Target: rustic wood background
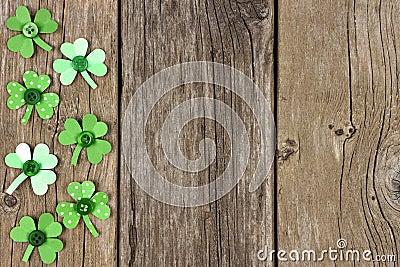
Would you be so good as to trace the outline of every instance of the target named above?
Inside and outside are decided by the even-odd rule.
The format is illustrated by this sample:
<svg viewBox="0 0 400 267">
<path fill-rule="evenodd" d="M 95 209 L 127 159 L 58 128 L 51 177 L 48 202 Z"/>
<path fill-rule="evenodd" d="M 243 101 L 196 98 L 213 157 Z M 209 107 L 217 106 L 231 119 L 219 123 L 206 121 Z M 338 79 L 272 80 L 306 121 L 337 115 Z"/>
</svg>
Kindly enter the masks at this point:
<svg viewBox="0 0 400 267">
<path fill-rule="evenodd" d="M 399 254 L 400 168 L 398 93 L 399 77 L 397 46 L 400 42 L 400 1 L 392 0 L 323 1 L 261 0 L 192 0 L 140 1 L 118 0 L 6 1 L 0 3 L 0 25 L 4 26 L 0 34 L 1 86 L 0 125 L 0 157 L 5 158 L 21 141 L 33 145 L 42 142 L 47 143 L 61 161 L 56 169 L 58 180 L 44 197 L 34 195 L 28 182 L 23 183 L 12 196 L 0 193 L 0 266 L 28 266 L 20 262 L 26 245 L 11 242 L 9 230 L 25 215 L 36 217 L 45 211 L 54 213 L 57 202 L 69 199 L 65 188 L 72 181 L 93 180 L 98 189 L 109 193 L 112 216 L 106 221 L 94 220 L 101 236 L 95 240 L 81 223 L 75 230 L 65 230 L 61 237 L 66 246 L 53 265 L 68 266 L 266 266 L 299 264 L 258 262 L 257 251 L 268 245 L 268 249 L 325 249 L 336 246 L 338 238 L 345 238 L 352 249 L 369 249 L 375 254 Z M 269 177 L 256 192 L 248 193 L 248 179 L 243 179 L 228 195 L 211 204 L 196 208 L 180 208 L 163 204 L 151 198 L 134 183 L 124 163 L 121 150 L 121 127 L 125 109 L 135 91 L 145 80 L 164 68 L 183 62 L 199 60 L 218 62 L 237 68 L 253 79 L 269 99 L 276 119 L 277 145 L 276 161 Z M 172 108 L 181 102 L 197 96 L 209 96 L 220 100 L 235 109 L 250 132 L 252 157 L 245 174 L 249 178 L 254 170 L 257 158 L 258 128 L 251 111 L 241 100 L 225 89 L 213 86 L 197 84 L 178 88 L 158 103 L 147 125 L 146 143 L 151 147 L 150 156 L 156 167 L 173 181 L 184 185 L 205 183 L 218 177 L 229 158 L 229 141 L 223 127 L 211 120 L 194 120 L 182 132 L 182 145 L 188 158 L 195 158 L 198 141 L 205 137 L 214 139 L 217 145 L 217 159 L 207 170 L 194 176 L 172 169 L 164 157 L 158 140 L 160 125 Z M 113 146 L 113 150 L 100 165 L 91 165 L 84 159 L 74 168 L 69 162 L 73 149 L 59 145 L 57 138 L 66 117 L 80 118 L 90 111 L 109 124 L 110 133 L 106 136 Z M 34 115 L 26 127 L 18 123 L 24 111 L 11 111 L 6 106 L 7 93 L 5 89 L 8 82 L 21 80 L 23 72 L 30 69 L 51 75 L 52 85 L 48 90 L 60 94 L 61 102 L 52 120 L 44 121 Z M 7 50 L 6 41 L 16 33 L 6 29 L 5 22 L 19 5 L 26 5 L 33 15 L 40 8 L 48 8 L 59 25 L 58 31 L 43 38 L 55 48 L 48 53 L 38 48 L 30 60 Z M 71 86 L 60 86 L 59 75 L 52 70 L 52 60 L 62 57 L 59 48 L 63 42 L 71 42 L 80 37 L 88 38 L 91 48 L 103 48 L 106 52 L 107 76 L 94 78 L 100 87 L 93 91 L 79 76 Z M 18 173 L 1 162 L 3 193 Z M 313 265 L 330 266 L 359 266 L 358 262 L 325 262 Z M 41 266 L 36 252 L 31 255 L 30 266 Z M 393 266 L 397 264 L 372 262 L 368 265 Z"/>
</svg>

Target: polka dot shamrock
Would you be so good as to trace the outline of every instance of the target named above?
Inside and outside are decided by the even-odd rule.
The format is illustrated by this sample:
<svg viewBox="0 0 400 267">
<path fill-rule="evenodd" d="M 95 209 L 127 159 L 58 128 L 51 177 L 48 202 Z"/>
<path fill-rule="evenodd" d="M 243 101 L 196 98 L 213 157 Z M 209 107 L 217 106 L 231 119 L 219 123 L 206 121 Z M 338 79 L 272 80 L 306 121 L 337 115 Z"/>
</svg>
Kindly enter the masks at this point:
<svg viewBox="0 0 400 267">
<path fill-rule="evenodd" d="M 59 223 L 54 221 L 53 215 L 49 213 L 44 213 L 39 217 L 38 226 L 37 228 L 35 222 L 31 217 L 27 216 L 22 217 L 19 222 L 19 226 L 13 228 L 10 233 L 10 238 L 15 242 L 29 242 L 22 259 L 23 262 L 27 262 L 36 246 L 38 249 L 41 260 L 46 264 L 50 264 L 54 262 L 56 258 L 56 253 L 61 251 L 64 246 L 61 240 L 57 238 L 62 232 L 62 225 Z"/>
<path fill-rule="evenodd" d="M 34 108 L 35 108 L 40 118 L 47 120 L 53 116 L 55 107 L 59 104 L 59 96 L 55 93 L 43 93 L 50 85 L 51 81 L 48 75 L 39 75 L 35 72 L 30 70 L 25 72 L 23 75 L 24 86 L 17 82 L 10 82 L 7 86 L 7 92 L 11 95 L 7 100 L 7 105 L 11 110 L 17 110 L 27 104 L 25 115 L 21 118 L 21 123 L 25 125 L 28 121 Z"/>
<path fill-rule="evenodd" d="M 65 121 L 64 126 L 65 130 L 60 133 L 58 137 L 59 142 L 63 145 L 77 144 L 73 153 L 71 160 L 71 164 L 75 166 L 77 163 L 78 158 L 82 149 L 86 147 L 87 156 L 88 160 L 93 164 L 97 164 L 102 161 L 103 155 L 110 153 L 112 148 L 110 142 L 100 139 L 99 138 L 107 134 L 108 129 L 107 125 L 103 122 L 98 122 L 96 116 L 91 114 L 87 114 L 83 117 L 82 124 L 82 129 L 77 120 L 70 118 Z"/>
<path fill-rule="evenodd" d="M 79 72 L 90 86 L 94 89 L 98 86 L 92 79 L 88 73 L 89 72 L 97 76 L 104 76 L 107 72 L 107 68 L 104 63 L 105 59 L 105 52 L 100 49 L 95 49 L 86 57 L 88 46 L 87 40 L 83 38 L 78 38 L 73 44 L 68 42 L 61 45 L 61 51 L 63 55 L 71 60 L 59 59 L 55 60 L 53 64 L 53 68 L 56 72 L 61 74 L 60 80 L 63 85 L 70 85 L 74 80 L 78 72 Z"/>
<path fill-rule="evenodd" d="M 5 161 L 6 165 L 13 168 L 22 169 L 22 173 L 15 179 L 6 191 L 7 194 L 12 194 L 21 183 L 29 177 L 31 179 L 31 183 L 34 193 L 38 195 L 44 195 L 48 190 L 48 185 L 53 184 L 56 180 L 56 174 L 51 170 L 58 164 L 58 160 L 56 156 L 49 153 L 49 147 L 45 144 L 38 144 L 35 148 L 32 157 L 31 154 L 31 150 L 28 144 L 22 143 L 16 147 L 16 153 L 11 153 L 6 156 Z"/>
<path fill-rule="evenodd" d="M 9 49 L 14 52 L 20 52 L 21 56 L 25 58 L 30 58 L 34 54 L 34 50 L 33 41 L 40 47 L 47 51 L 49 51 L 53 48 L 45 42 L 40 38 L 39 34 L 52 33 L 56 31 L 58 27 L 58 23 L 51 19 L 51 13 L 46 9 L 42 9 L 38 10 L 32 23 L 31 18 L 28 9 L 24 6 L 19 6 L 16 10 L 16 16 L 11 17 L 7 19 L 6 24 L 7 28 L 14 31 L 18 31 L 22 33 L 13 37 L 8 40 L 7 45 Z"/>
<path fill-rule="evenodd" d="M 68 194 L 76 201 L 76 203 L 62 202 L 57 205 L 56 211 L 59 216 L 64 218 L 63 223 L 66 228 L 71 229 L 76 227 L 81 217 L 85 223 L 90 232 L 94 237 L 98 237 L 99 235 L 89 217 L 89 213 L 100 219 L 104 220 L 110 217 L 110 209 L 108 205 L 108 195 L 103 192 L 99 192 L 95 193 L 95 185 L 90 181 L 84 181 L 83 183 L 75 182 L 70 183 L 67 189 Z"/>
</svg>

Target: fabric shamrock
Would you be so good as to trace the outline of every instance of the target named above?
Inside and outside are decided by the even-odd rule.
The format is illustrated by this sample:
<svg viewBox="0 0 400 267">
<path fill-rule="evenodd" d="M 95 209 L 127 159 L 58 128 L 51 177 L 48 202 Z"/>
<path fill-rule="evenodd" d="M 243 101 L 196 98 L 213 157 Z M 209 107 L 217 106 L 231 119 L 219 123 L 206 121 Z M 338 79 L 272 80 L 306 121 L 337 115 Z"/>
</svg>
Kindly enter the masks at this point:
<svg viewBox="0 0 400 267">
<path fill-rule="evenodd" d="M 7 101 L 7 105 L 11 110 L 16 110 L 27 104 L 27 106 L 25 114 L 21 120 L 21 123 L 25 125 L 28 121 L 34 108 L 35 107 L 40 118 L 46 120 L 51 118 L 54 113 L 54 109 L 59 103 L 59 96 L 55 93 L 43 93 L 49 86 L 51 81 L 48 75 L 39 75 L 35 72 L 30 70 L 25 72 L 23 75 L 24 86 L 17 82 L 10 82 L 7 86 L 7 91 L 10 95 Z"/>
<path fill-rule="evenodd" d="M 25 58 L 29 58 L 33 56 L 34 50 L 33 42 L 45 50 L 49 51 L 53 48 L 42 40 L 39 36 L 39 34 L 48 33 L 52 33 L 56 31 L 58 27 L 58 23 L 51 19 L 51 13 L 46 9 L 42 9 L 38 10 L 32 23 L 31 18 L 28 9 L 24 6 L 19 6 L 16 10 L 16 16 L 8 18 L 6 22 L 7 28 L 14 31 L 18 31 L 22 33 L 13 37 L 8 40 L 7 45 L 9 49 L 14 52 L 19 52 Z"/>
<path fill-rule="evenodd" d="M 110 209 L 108 205 L 108 195 L 103 192 L 99 192 L 95 193 L 95 185 L 90 181 L 84 181 L 82 184 L 75 182 L 70 183 L 67 189 L 68 194 L 78 203 L 61 202 L 57 206 L 56 211 L 59 217 L 64 217 L 63 222 L 64 226 L 69 229 L 72 229 L 76 227 L 81 217 L 82 216 L 86 226 L 94 237 L 98 237 L 99 235 L 91 221 L 88 215 L 92 213 L 95 217 L 104 220 L 110 217 Z"/>
<path fill-rule="evenodd" d="M 105 60 L 105 52 L 100 49 L 95 49 L 86 57 L 88 46 L 88 41 L 83 38 L 78 38 L 73 44 L 68 42 L 61 45 L 61 51 L 63 55 L 71 60 L 59 59 L 55 60 L 53 64 L 53 68 L 56 72 L 61 74 L 60 80 L 63 85 L 70 85 L 75 78 L 78 72 L 79 72 L 90 86 L 94 89 L 97 87 L 96 83 L 92 80 L 88 73 L 90 72 L 97 76 L 104 76 L 107 72 L 107 66 L 103 63 Z"/>
<path fill-rule="evenodd" d="M 61 240 L 57 238 L 62 232 L 62 226 L 59 222 L 55 222 L 52 214 L 48 213 L 44 213 L 39 217 L 38 226 L 37 228 L 35 222 L 31 217 L 27 216 L 22 217 L 19 222 L 19 226 L 13 228 L 10 233 L 10 238 L 15 242 L 28 242 L 29 244 L 23 256 L 22 261 L 27 262 L 35 247 L 38 247 L 39 255 L 44 264 L 50 264 L 54 262 L 56 258 L 56 253 L 61 251 L 64 246 Z"/>
<path fill-rule="evenodd" d="M 111 152 L 111 145 L 108 141 L 97 139 L 107 134 L 108 129 L 107 125 L 103 122 L 98 122 L 96 116 L 91 114 L 87 114 L 83 117 L 82 124 L 82 129 L 77 120 L 70 118 L 65 121 L 64 126 L 65 130 L 60 133 L 58 137 L 59 142 L 63 145 L 77 144 L 73 153 L 71 160 L 71 164 L 75 166 L 77 163 L 78 158 L 82 149 L 86 148 L 88 161 L 94 164 L 98 164 L 102 159 L 104 154 L 107 154 Z"/>
<path fill-rule="evenodd" d="M 7 194 L 12 194 L 17 187 L 25 180 L 29 177 L 31 178 L 31 183 L 33 190 L 36 195 L 44 195 L 48 189 L 48 185 L 53 184 L 56 180 L 56 174 L 51 170 L 58 164 L 58 160 L 56 156 L 49 153 L 49 147 L 45 144 L 39 144 L 35 147 L 32 158 L 31 154 L 31 150 L 28 144 L 24 143 L 20 143 L 16 148 L 16 153 L 11 153 L 6 156 L 5 161 L 6 165 L 13 168 L 22 169 L 22 173 L 15 179 L 6 191 Z"/>
</svg>

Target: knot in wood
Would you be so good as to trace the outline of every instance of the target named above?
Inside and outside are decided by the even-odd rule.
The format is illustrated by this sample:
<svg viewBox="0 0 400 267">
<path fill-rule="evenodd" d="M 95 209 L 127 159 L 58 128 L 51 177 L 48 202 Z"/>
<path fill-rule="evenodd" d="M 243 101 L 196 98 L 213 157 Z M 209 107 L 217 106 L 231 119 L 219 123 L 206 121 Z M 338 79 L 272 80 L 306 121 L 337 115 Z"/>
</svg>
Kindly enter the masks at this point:
<svg viewBox="0 0 400 267">
<path fill-rule="evenodd" d="M 16 205 L 17 204 L 17 200 L 14 196 L 10 195 L 5 195 L 4 198 L 4 202 L 8 207 L 12 207 Z"/>
</svg>

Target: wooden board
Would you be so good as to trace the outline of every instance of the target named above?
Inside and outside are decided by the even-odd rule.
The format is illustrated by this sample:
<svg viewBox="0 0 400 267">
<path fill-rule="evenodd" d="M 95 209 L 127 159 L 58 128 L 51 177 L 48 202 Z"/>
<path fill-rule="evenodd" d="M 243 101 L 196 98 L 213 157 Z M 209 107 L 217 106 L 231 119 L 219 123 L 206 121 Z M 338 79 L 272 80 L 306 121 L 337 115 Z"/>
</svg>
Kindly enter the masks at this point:
<svg viewBox="0 0 400 267">
<path fill-rule="evenodd" d="M 374 255 L 397 255 L 399 250 L 398 243 L 398 186 L 395 173 L 398 164 L 396 148 L 398 144 L 398 79 L 396 45 L 399 41 L 398 31 L 400 25 L 396 17 L 400 10 L 400 4 L 395 1 L 329 1 L 323 4 L 312 1 L 283 1 L 279 3 L 278 88 L 278 148 L 285 150 L 291 149 L 293 153 L 285 158 L 281 157 L 277 168 L 278 184 L 278 246 L 287 249 L 320 249 L 337 248 L 336 241 L 340 238 L 347 240 L 347 249 L 371 250 Z M 378 262 L 336 262 L 326 260 L 322 266 L 374 265 Z M 385 262 L 381 266 L 393 266 L 394 262 Z"/>
<path fill-rule="evenodd" d="M 122 35 L 122 74 L 123 86 L 121 112 L 126 109 L 132 96 L 144 81 L 163 69 L 183 62 L 204 60 L 222 63 L 242 71 L 256 82 L 266 97 L 273 100 L 272 80 L 272 53 L 273 45 L 272 15 L 273 7 L 270 1 L 239 2 L 219 1 L 146 1 L 137 2 L 123 1 L 121 9 Z M 185 208 L 170 206 L 153 199 L 137 186 L 123 162 L 121 166 L 120 207 L 120 264 L 138 266 L 252 266 L 265 265 L 257 260 L 257 251 L 267 244 L 273 246 L 273 204 L 272 200 L 273 180 L 272 176 L 254 193 L 248 193 L 248 180 L 255 167 L 255 152 L 257 141 L 251 143 L 252 157 L 244 179 L 226 196 L 215 202 L 201 207 Z M 203 96 L 216 98 L 233 108 L 246 124 L 251 139 L 257 140 L 257 127 L 251 112 L 238 97 L 220 87 L 202 84 L 179 86 L 159 100 L 147 122 L 146 144 L 149 148 L 149 155 L 158 171 L 167 176 L 170 181 L 180 185 L 193 186 L 204 184 L 217 178 L 229 161 L 229 138 L 220 124 L 208 119 L 193 120 L 181 132 L 182 139 L 181 148 L 188 158 L 194 159 L 199 156 L 198 143 L 203 138 L 210 138 L 217 143 L 217 157 L 215 162 L 203 172 L 193 175 L 181 171 L 167 162 L 161 148 L 160 131 L 163 122 L 172 109 L 185 100 Z M 134 154 L 135 146 L 128 141 L 122 141 L 130 144 L 129 152 L 139 166 L 145 162 L 146 155 Z M 131 140 L 132 136 L 125 136 L 126 140 Z M 149 97 L 143 97 L 145 103 Z M 153 94 L 148 90 L 147 95 Z"/>
<path fill-rule="evenodd" d="M 71 230 L 65 229 L 60 237 L 66 246 L 52 266 L 111 266 L 117 263 L 117 206 L 118 194 L 117 190 L 118 168 L 118 90 L 117 70 L 118 10 L 117 2 L 109 0 L 91 1 L 35 1 L 2 1 L 0 5 L 0 24 L 3 28 L 0 38 L 1 48 L 1 69 L 0 80 L 2 89 L 0 110 L 1 138 L 0 156 L 2 160 L 8 153 L 14 152 L 16 146 L 21 142 L 26 142 L 33 147 L 38 143 L 46 143 L 58 157 L 59 163 L 55 170 L 58 178 L 55 184 L 50 186 L 46 196 L 35 196 L 28 181 L 24 182 L 14 193 L 15 198 L 1 194 L 0 225 L 1 266 L 23 266 L 21 260 L 27 244 L 13 243 L 9 237 L 9 232 L 22 216 L 28 215 L 36 218 L 44 212 L 55 213 L 56 204 L 61 201 L 72 201 L 65 190 L 71 181 L 93 180 L 98 190 L 109 193 L 112 215 L 107 221 L 93 220 L 102 237 L 94 239 L 81 222 L 76 229 Z M 22 74 L 27 70 L 33 70 L 41 74 L 47 74 L 53 79 L 48 91 L 59 93 L 61 101 L 59 107 L 55 109 L 55 115 L 51 120 L 43 121 L 35 113 L 28 124 L 24 126 L 19 123 L 24 111 L 12 111 L 6 107 L 7 93 L 5 89 L 9 81 L 22 81 Z M 85 159 L 86 155 L 83 153 L 77 166 L 73 167 L 70 163 L 73 148 L 61 146 L 58 142 L 57 138 L 65 120 L 70 117 L 80 120 L 86 113 L 93 113 L 108 124 L 109 132 L 106 137 L 112 144 L 115 149 L 98 165 L 91 165 Z M 45 35 L 44 39 L 55 48 L 49 53 L 37 48 L 34 56 L 30 59 L 24 59 L 20 55 L 7 50 L 6 41 L 17 33 L 6 29 L 4 25 L 7 18 L 15 15 L 15 10 L 20 5 L 27 5 L 33 17 L 38 8 L 46 8 L 50 10 L 54 19 L 60 24 L 57 33 Z M 89 40 L 89 49 L 101 48 L 106 51 L 106 64 L 110 70 L 107 76 L 95 79 L 99 87 L 95 90 L 90 89 L 81 76 L 77 78 L 71 86 L 60 86 L 59 75 L 52 70 L 53 60 L 62 57 L 59 47 L 64 42 L 72 42 L 81 36 Z M 1 160 L 2 193 L 3 193 L 18 174 L 18 170 L 11 169 Z M 30 266 L 42 266 L 37 250 L 31 255 Z"/>
</svg>

